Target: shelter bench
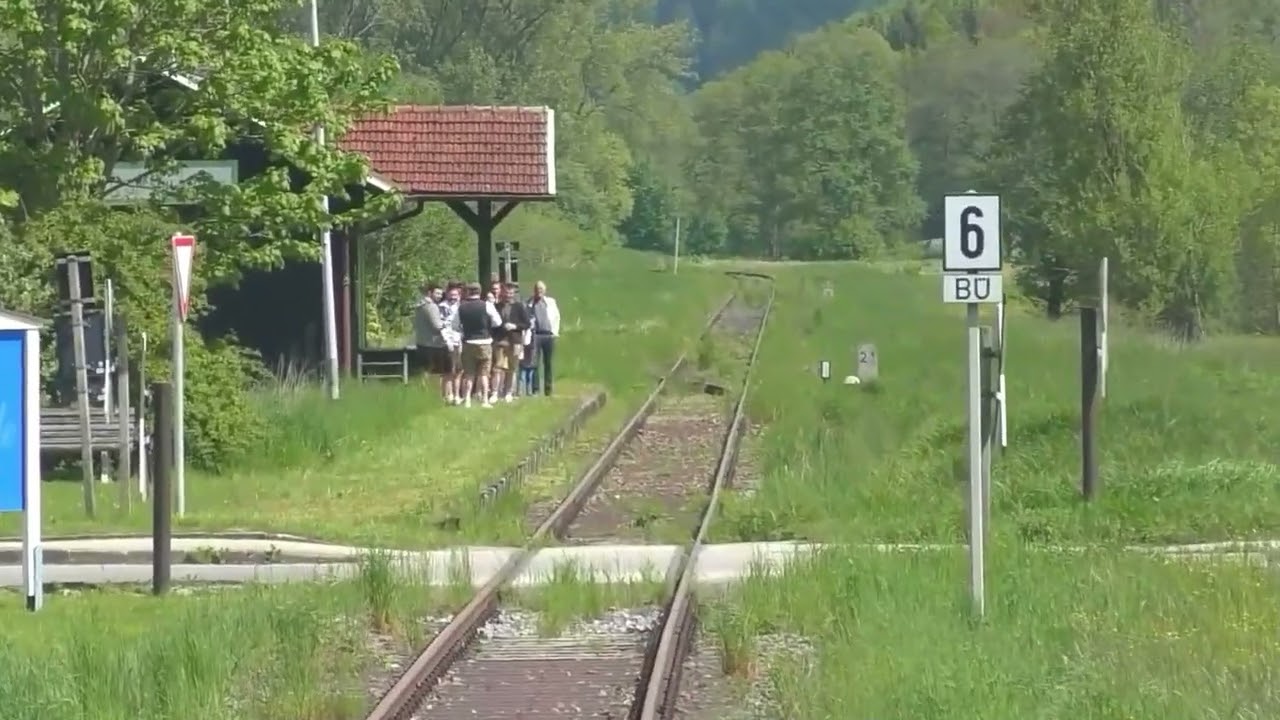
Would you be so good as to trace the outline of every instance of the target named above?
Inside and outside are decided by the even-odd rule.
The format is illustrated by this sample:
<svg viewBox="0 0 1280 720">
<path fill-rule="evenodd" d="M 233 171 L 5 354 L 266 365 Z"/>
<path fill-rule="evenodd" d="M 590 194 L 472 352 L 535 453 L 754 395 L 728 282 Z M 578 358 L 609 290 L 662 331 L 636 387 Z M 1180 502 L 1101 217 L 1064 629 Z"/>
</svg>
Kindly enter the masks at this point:
<svg viewBox="0 0 1280 720">
<path fill-rule="evenodd" d="M 411 366 L 416 348 L 409 346 L 397 348 L 360 348 L 356 354 L 356 370 L 358 379 L 362 381 L 370 379 L 383 380 L 398 380 L 407 384 L 409 380 Z"/>
<path fill-rule="evenodd" d="M 82 439 L 78 407 L 41 407 L 40 443 L 41 453 L 60 454 L 80 451 Z M 128 411 L 128 428 L 123 436 L 116 412 L 105 413 L 99 408 L 90 409 L 89 440 L 91 451 L 106 450 L 117 452 L 130 452 L 137 420 L 136 408 L 130 407 Z M 125 447 L 121 447 L 122 436 L 125 440 Z"/>
</svg>

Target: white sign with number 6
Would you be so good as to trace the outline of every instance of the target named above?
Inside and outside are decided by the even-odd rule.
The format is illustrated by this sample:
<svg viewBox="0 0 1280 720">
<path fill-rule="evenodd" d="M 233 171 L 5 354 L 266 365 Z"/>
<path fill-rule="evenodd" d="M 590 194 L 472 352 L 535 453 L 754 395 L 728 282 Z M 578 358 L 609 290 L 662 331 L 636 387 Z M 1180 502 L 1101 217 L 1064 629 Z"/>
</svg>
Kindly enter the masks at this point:
<svg viewBox="0 0 1280 720">
<path fill-rule="evenodd" d="M 993 195 L 958 194 L 945 196 L 944 211 L 945 232 L 944 239 L 944 272 L 1000 272 L 1003 268 L 1003 257 L 1000 233 L 1000 197 Z"/>
</svg>

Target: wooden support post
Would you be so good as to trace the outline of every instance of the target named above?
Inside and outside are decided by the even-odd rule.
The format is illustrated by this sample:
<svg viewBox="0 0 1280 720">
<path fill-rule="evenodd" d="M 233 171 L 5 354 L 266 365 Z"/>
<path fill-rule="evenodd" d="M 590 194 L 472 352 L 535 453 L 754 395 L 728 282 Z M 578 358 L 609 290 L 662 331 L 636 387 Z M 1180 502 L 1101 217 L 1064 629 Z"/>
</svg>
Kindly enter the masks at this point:
<svg viewBox="0 0 1280 720">
<path fill-rule="evenodd" d="M 74 365 L 80 436 L 81 442 L 82 484 L 84 509 L 87 517 L 92 518 L 96 516 L 96 502 L 93 476 L 94 466 L 92 448 L 85 340 L 83 299 L 81 293 L 81 276 L 80 257 L 70 257 L 67 262 L 70 302 Z"/>
<path fill-rule="evenodd" d="M 482 287 L 487 287 L 494 270 L 494 257 L 493 230 L 518 206 L 518 201 L 507 201 L 494 212 L 493 199 L 478 199 L 474 209 L 464 201 L 449 201 L 448 206 L 470 226 L 477 236 L 477 278 Z"/>
</svg>

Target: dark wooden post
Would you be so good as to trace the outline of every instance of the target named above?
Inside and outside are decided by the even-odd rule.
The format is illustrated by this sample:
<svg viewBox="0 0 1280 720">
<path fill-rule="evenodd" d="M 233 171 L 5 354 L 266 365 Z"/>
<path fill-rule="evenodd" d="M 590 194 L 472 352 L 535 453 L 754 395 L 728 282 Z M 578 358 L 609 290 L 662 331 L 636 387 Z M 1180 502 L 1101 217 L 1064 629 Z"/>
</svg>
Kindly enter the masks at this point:
<svg viewBox="0 0 1280 720">
<path fill-rule="evenodd" d="M 1095 431 L 1099 385 L 1098 310 L 1091 307 L 1081 307 L 1080 314 L 1081 401 L 1081 419 L 1080 424 L 1082 461 L 1081 492 L 1086 501 L 1094 500 L 1097 489 L 1098 464 Z"/>
<path fill-rule="evenodd" d="M 474 226 L 477 237 L 477 263 L 478 281 L 482 288 L 488 288 L 489 279 L 493 271 L 493 231 L 495 224 L 493 220 L 493 200 L 483 199 L 477 202 L 477 221 Z"/>
<path fill-rule="evenodd" d="M 157 595 L 166 594 L 170 583 L 171 567 L 172 530 L 171 521 L 172 507 L 170 487 L 174 461 L 173 422 L 174 402 L 173 387 L 168 383 L 156 383 L 153 387 L 153 400 L 155 408 L 155 421 L 153 427 L 154 462 L 152 466 L 153 488 L 152 498 L 153 510 L 153 593 Z"/>
</svg>

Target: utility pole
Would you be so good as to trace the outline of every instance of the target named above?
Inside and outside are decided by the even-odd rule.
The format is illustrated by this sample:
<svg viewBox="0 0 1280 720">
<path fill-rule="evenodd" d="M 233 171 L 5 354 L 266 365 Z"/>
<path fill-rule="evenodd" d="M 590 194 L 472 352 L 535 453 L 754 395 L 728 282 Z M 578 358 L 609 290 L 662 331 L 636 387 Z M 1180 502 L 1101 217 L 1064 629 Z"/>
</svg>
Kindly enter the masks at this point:
<svg viewBox="0 0 1280 720">
<path fill-rule="evenodd" d="M 335 311 L 334 269 L 331 230 L 326 226 L 320 230 L 320 240 L 322 255 L 323 289 L 323 301 L 328 385 L 331 399 L 337 400 L 340 396 L 338 361 L 337 334 Z M 318 48 L 320 42 L 320 36 L 318 14 L 318 0 L 310 0 L 311 45 Z M 325 133 L 322 125 L 317 123 L 314 131 L 317 144 L 325 145 Z M 329 213 L 329 200 L 327 194 L 320 201 L 326 217 Z"/>
</svg>

